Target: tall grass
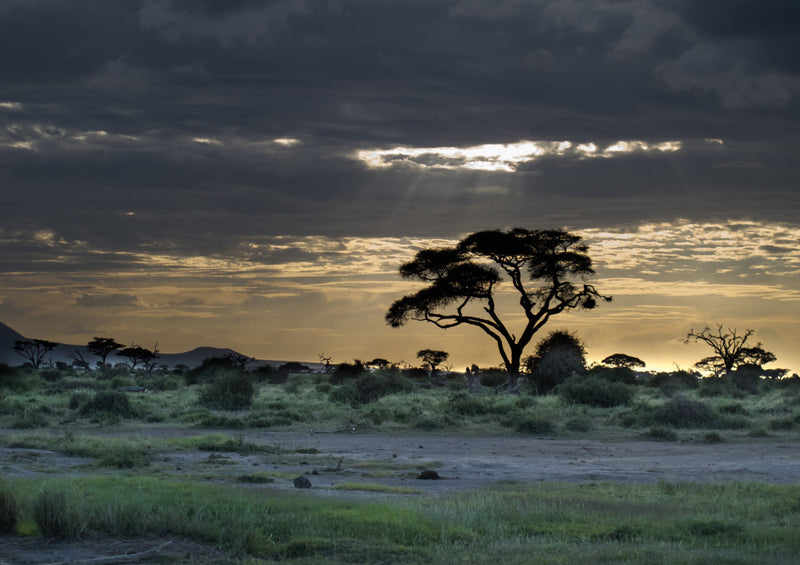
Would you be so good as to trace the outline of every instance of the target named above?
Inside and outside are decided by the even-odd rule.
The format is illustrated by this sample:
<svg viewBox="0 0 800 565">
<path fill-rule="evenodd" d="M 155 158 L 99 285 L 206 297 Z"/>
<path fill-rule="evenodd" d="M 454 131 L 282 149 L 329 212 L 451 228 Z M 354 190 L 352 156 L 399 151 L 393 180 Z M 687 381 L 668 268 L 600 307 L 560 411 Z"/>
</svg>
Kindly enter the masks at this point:
<svg viewBox="0 0 800 565">
<path fill-rule="evenodd" d="M 778 486 L 743 483 L 711 484 L 668 484 L 634 486 L 602 483 L 511 485 L 496 489 L 429 497 L 393 497 L 377 502 L 310 496 L 306 493 L 172 481 L 155 478 L 119 477 L 48 481 L 47 492 L 69 492 L 72 500 L 82 500 L 89 530 L 117 535 L 179 535 L 212 544 L 235 555 L 298 559 L 302 562 L 426 562 L 449 563 L 497 561 L 512 563 L 624 562 L 629 563 L 791 563 L 800 550 L 795 524 L 800 517 L 800 486 Z M 31 493 L 42 487 L 36 480 L 16 480 L 11 485 L 23 494 L 22 499 L 39 503 Z"/>
</svg>

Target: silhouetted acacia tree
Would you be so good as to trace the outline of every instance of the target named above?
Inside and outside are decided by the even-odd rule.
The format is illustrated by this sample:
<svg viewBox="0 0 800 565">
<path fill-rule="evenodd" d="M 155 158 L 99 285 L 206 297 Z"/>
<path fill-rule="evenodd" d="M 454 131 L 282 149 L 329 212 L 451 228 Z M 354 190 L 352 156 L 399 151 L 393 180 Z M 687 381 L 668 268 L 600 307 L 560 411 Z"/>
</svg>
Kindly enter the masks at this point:
<svg viewBox="0 0 800 565">
<path fill-rule="evenodd" d="M 450 355 L 445 351 L 428 349 L 425 349 L 418 351 L 416 357 L 422 360 L 423 364 L 427 365 L 430 369 L 431 373 L 436 373 L 437 367 L 448 359 Z"/>
<path fill-rule="evenodd" d="M 123 348 L 125 344 L 118 343 L 115 339 L 106 337 L 94 337 L 87 345 L 87 349 L 92 353 L 101 358 L 101 366 L 105 366 L 108 355 L 115 351 Z"/>
<path fill-rule="evenodd" d="M 140 363 L 146 371 L 150 372 L 155 367 L 155 363 L 158 356 L 157 344 L 152 351 L 135 344 L 131 346 L 124 348 L 117 353 L 117 355 L 128 358 L 131 368 L 131 369 L 135 369 Z"/>
<path fill-rule="evenodd" d="M 538 344 L 534 354 L 526 359 L 526 367 L 530 374 L 538 392 L 543 393 L 552 389 L 563 382 L 574 374 L 581 374 L 585 372 L 586 360 L 586 349 L 580 339 L 574 334 L 567 331 L 559 330 L 552 332 Z"/>
<path fill-rule="evenodd" d="M 479 328 L 495 341 L 509 377 L 509 389 L 516 389 L 523 352 L 533 337 L 553 316 L 570 309 L 580 308 L 593 309 L 599 300 L 611 301 L 610 297 L 601 295 L 587 280 L 594 272 L 587 248 L 579 236 L 560 230 L 531 230 L 516 228 L 507 231 L 497 230 L 477 232 L 468 236 L 453 247 L 420 250 L 413 260 L 399 267 L 402 278 L 424 282 L 427 286 L 415 293 L 402 297 L 392 304 L 386 316 L 386 322 L 395 328 L 410 320 L 426 321 L 444 329 L 466 324 Z M 502 319 L 495 300 L 495 291 L 504 278 L 509 281 L 518 295 L 518 303 L 524 315 L 524 323 L 519 333 L 513 332 Z"/>
<path fill-rule="evenodd" d="M 622 368 L 645 367 L 645 362 L 636 357 L 621 353 L 615 353 L 604 358 L 601 363 L 615 367 Z"/>
<path fill-rule="evenodd" d="M 41 364 L 45 358 L 59 343 L 38 339 L 31 340 L 16 340 L 12 347 L 15 352 L 30 362 L 36 369 L 40 368 Z"/>
<path fill-rule="evenodd" d="M 753 347 L 745 347 L 748 338 L 754 334 L 754 330 L 747 329 L 741 334 L 735 329 L 728 328 L 724 329 L 722 324 L 717 324 L 716 333 L 708 327 L 699 332 L 692 330 L 688 333 L 685 341 L 686 345 L 692 342 L 701 342 L 706 344 L 714 351 L 714 355 L 704 358 L 695 364 L 696 367 L 710 371 L 717 375 L 722 374 L 729 377 L 734 369 L 741 365 L 754 365 L 759 366 L 777 360 L 773 353 L 763 350 L 760 342 Z"/>
</svg>

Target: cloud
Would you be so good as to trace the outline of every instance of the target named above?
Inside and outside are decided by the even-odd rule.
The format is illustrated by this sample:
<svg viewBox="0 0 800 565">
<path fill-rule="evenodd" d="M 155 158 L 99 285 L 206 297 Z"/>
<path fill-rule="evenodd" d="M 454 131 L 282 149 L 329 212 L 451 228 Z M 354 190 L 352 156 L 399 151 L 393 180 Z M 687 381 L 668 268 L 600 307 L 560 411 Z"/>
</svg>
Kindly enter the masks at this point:
<svg viewBox="0 0 800 565">
<path fill-rule="evenodd" d="M 720 99 L 724 108 L 762 107 L 771 108 L 787 106 L 800 91 L 800 76 L 780 72 L 773 69 L 765 69 L 747 53 L 739 42 L 719 43 L 703 42 L 693 46 L 674 61 L 664 65 L 660 72 L 666 83 L 671 89 L 679 91 L 705 90 L 714 92 Z"/>
<path fill-rule="evenodd" d="M 238 41 L 253 46 L 260 46 L 271 41 L 288 30 L 290 17 L 308 15 L 313 3 L 309 0 L 275 0 L 267 4 L 259 2 L 240 1 L 225 3 L 209 1 L 194 2 L 190 3 L 170 0 L 147 0 L 139 12 L 139 23 L 145 31 L 153 31 L 161 37 L 173 41 L 180 41 L 189 38 L 213 38 L 226 48 L 232 48 Z M 331 9 L 335 4 L 329 1 L 324 9 Z"/>
<path fill-rule="evenodd" d="M 363 149 L 356 152 L 354 157 L 371 168 L 383 168 L 395 166 L 415 166 L 423 168 L 452 170 L 458 169 L 513 172 L 521 165 L 547 157 L 568 157 L 576 159 L 609 158 L 628 153 L 671 152 L 681 151 L 683 143 L 679 141 L 667 141 L 652 143 L 638 140 L 619 141 L 602 148 L 593 142 L 575 143 L 568 141 L 522 141 L 506 144 L 486 144 L 470 147 L 397 147 L 390 149 Z"/>
<path fill-rule="evenodd" d="M 103 308 L 134 307 L 139 305 L 139 298 L 134 295 L 119 293 L 113 293 L 109 294 L 83 294 L 77 297 L 74 302 L 76 306 L 87 308 Z"/>
</svg>

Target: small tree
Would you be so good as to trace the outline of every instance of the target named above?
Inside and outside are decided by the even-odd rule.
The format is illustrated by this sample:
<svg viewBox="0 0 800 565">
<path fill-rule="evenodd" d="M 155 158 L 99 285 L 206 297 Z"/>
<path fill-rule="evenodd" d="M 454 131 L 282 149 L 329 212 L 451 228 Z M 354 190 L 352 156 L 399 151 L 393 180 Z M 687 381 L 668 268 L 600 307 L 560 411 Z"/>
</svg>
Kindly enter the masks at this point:
<svg viewBox="0 0 800 565">
<path fill-rule="evenodd" d="M 706 344 L 714 351 L 714 355 L 701 359 L 695 366 L 712 372 L 716 375 L 723 374 L 729 377 L 736 367 L 743 365 L 754 365 L 759 366 L 776 360 L 774 354 L 763 349 L 760 342 L 753 347 L 745 347 L 748 338 L 754 334 L 754 330 L 747 329 L 741 334 L 735 329 L 723 329 L 723 324 L 717 324 L 716 333 L 708 327 L 699 332 L 692 330 L 688 333 L 685 341 L 686 345 L 692 342 L 701 342 Z"/>
<path fill-rule="evenodd" d="M 449 354 L 447 352 L 440 350 L 424 349 L 417 352 L 417 358 L 421 359 L 423 363 L 429 367 L 431 374 L 435 374 L 437 371 L 437 367 L 449 358 Z"/>
<path fill-rule="evenodd" d="M 611 297 L 601 295 L 587 280 L 594 273 L 587 246 L 581 242 L 581 237 L 561 230 L 531 230 L 516 228 L 506 231 L 497 230 L 477 232 L 468 236 L 453 247 L 420 250 L 413 260 L 400 266 L 400 273 L 403 278 L 419 281 L 427 285 L 419 291 L 396 300 L 386 314 L 386 322 L 393 327 L 400 327 L 410 320 L 425 321 L 443 329 L 464 325 L 476 327 L 488 335 L 496 344 L 509 377 L 509 390 L 516 390 L 523 353 L 533 337 L 553 316 L 572 309 L 593 309 L 599 300 L 610 301 Z M 516 332 L 504 322 L 494 295 L 504 278 L 509 281 L 517 294 L 523 317 L 520 331 Z"/>
<path fill-rule="evenodd" d="M 124 348 L 116 354 L 128 358 L 131 370 L 134 370 L 140 363 L 149 373 L 155 365 L 155 361 L 158 357 L 157 343 L 156 346 L 156 350 L 152 351 L 135 344 L 133 344 L 129 347 Z"/>
<path fill-rule="evenodd" d="M 621 353 L 615 353 L 604 358 L 601 363 L 618 368 L 624 368 L 645 367 L 645 362 L 638 358 Z"/>
<path fill-rule="evenodd" d="M 38 370 L 45 358 L 59 343 L 38 339 L 33 340 L 18 340 L 14 342 L 13 350 L 26 359 Z"/>
<path fill-rule="evenodd" d="M 101 366 L 105 366 L 108 355 L 115 351 L 124 348 L 123 344 L 116 342 L 116 340 L 112 338 L 102 337 L 94 337 L 87 345 L 87 349 L 92 353 L 101 358 Z"/>
</svg>

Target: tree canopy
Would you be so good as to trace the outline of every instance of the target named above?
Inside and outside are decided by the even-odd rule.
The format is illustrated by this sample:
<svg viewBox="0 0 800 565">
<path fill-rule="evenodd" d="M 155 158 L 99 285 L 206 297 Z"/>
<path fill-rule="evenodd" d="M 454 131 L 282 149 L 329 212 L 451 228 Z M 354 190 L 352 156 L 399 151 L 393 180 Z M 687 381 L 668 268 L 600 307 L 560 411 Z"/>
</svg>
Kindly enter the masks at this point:
<svg viewBox="0 0 800 565">
<path fill-rule="evenodd" d="M 642 360 L 636 357 L 621 353 L 615 353 L 604 358 L 601 363 L 615 367 L 622 368 L 645 367 L 646 363 Z"/>
<path fill-rule="evenodd" d="M 13 345 L 13 350 L 18 354 L 29 361 L 34 367 L 38 369 L 45 358 L 59 343 L 40 339 L 34 339 L 32 340 L 16 340 Z"/>
<path fill-rule="evenodd" d="M 703 369 L 718 375 L 723 374 L 729 377 L 735 368 L 742 366 L 760 367 L 776 360 L 775 354 L 763 349 L 762 344 L 758 343 L 752 347 L 745 347 L 748 338 L 754 334 L 754 330 L 747 329 L 742 333 L 730 328 L 724 329 L 723 324 L 717 324 L 716 332 L 707 327 L 697 333 L 692 329 L 687 335 L 685 343 L 700 342 L 704 343 L 714 351 L 714 355 L 703 358 L 694 365 L 698 368 Z"/>
<path fill-rule="evenodd" d="M 509 376 L 509 387 L 515 387 L 524 350 L 534 336 L 553 316 L 572 309 L 593 309 L 599 300 L 610 301 L 611 297 L 601 295 L 588 280 L 594 273 L 588 251 L 580 236 L 560 230 L 532 230 L 514 228 L 506 231 L 496 230 L 476 232 L 466 237 L 453 247 L 424 249 L 417 252 L 413 260 L 400 266 L 400 273 L 403 278 L 426 283 L 423 288 L 393 302 L 386 315 L 386 322 L 393 327 L 400 327 L 410 320 L 426 321 L 444 329 L 468 324 L 480 329 L 495 342 Z M 496 299 L 497 289 L 505 280 L 511 283 L 524 317 L 519 331 L 513 331 L 501 316 Z"/>
</svg>

